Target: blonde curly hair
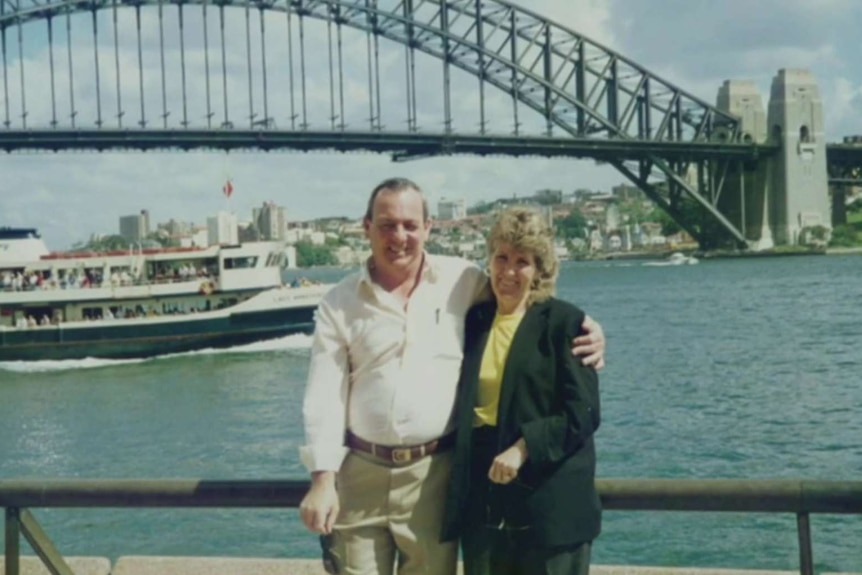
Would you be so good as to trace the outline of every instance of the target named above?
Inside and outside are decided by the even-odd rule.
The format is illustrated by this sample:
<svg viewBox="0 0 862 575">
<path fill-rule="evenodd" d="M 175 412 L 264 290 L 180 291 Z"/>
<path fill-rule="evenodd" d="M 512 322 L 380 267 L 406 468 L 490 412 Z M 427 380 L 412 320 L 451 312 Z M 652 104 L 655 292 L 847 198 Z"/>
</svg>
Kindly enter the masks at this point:
<svg viewBox="0 0 862 575">
<path fill-rule="evenodd" d="M 489 261 L 500 244 L 507 244 L 519 251 L 529 253 L 534 257 L 537 273 L 531 285 L 527 301 L 528 305 L 546 300 L 554 295 L 556 280 L 559 269 L 559 262 L 554 250 L 554 234 L 545 217 L 535 209 L 522 206 L 514 206 L 505 209 L 498 214 L 487 238 L 487 249 Z"/>
</svg>

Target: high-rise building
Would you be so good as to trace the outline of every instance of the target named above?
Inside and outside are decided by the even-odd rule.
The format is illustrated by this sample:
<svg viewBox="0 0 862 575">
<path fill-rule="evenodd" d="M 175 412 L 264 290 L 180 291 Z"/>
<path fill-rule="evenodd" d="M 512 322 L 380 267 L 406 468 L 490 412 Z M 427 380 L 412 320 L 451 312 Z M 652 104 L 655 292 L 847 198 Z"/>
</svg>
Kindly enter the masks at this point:
<svg viewBox="0 0 862 575">
<path fill-rule="evenodd" d="M 232 213 L 224 211 L 220 211 L 215 216 L 207 218 L 208 245 L 231 245 L 239 243 L 238 232 L 238 224 L 236 215 Z"/>
<path fill-rule="evenodd" d="M 455 200 L 449 200 L 443 197 L 438 203 L 438 208 L 437 212 L 439 220 L 459 220 L 465 218 L 467 214 L 465 201 L 463 199 Z"/>
<path fill-rule="evenodd" d="M 147 210 L 141 210 L 140 214 L 136 215 L 121 216 L 119 220 L 119 235 L 128 240 L 135 242 L 141 241 L 149 235 L 150 229 L 149 214 Z"/>
<path fill-rule="evenodd" d="M 557 204 L 562 203 L 563 198 L 563 194 L 562 190 L 544 189 L 534 193 L 534 199 L 541 204 Z"/>
<path fill-rule="evenodd" d="M 271 240 L 280 241 L 285 239 L 285 232 L 287 228 L 287 212 L 286 208 L 278 206 L 273 202 L 264 202 L 261 208 L 253 208 L 252 215 L 253 222 L 260 234 L 260 240 Z"/>
</svg>

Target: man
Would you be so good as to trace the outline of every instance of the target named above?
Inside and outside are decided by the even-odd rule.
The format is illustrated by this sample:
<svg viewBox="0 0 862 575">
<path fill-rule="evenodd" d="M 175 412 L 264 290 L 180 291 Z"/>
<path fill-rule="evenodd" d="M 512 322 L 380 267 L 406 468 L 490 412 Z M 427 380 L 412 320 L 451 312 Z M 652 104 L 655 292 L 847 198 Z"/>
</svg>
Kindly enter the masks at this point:
<svg viewBox="0 0 862 575">
<path fill-rule="evenodd" d="M 303 412 L 307 444 L 301 448 L 301 459 L 312 474 L 311 487 L 300 507 L 301 518 L 309 530 L 328 535 L 340 573 L 352 575 L 391 574 L 397 559 L 398 574 L 455 575 L 457 544 L 440 542 L 445 492 L 451 469 L 452 415 L 461 363 L 465 313 L 477 299 L 488 297 L 486 276 L 478 267 L 460 258 L 427 255 L 423 249 L 431 227 L 427 204 L 418 186 L 409 180 L 396 178 L 382 182 L 372 192 L 363 224 L 373 254 L 362 270 L 344 279 L 325 296 L 319 305 Z M 601 328 L 590 319 L 585 326 L 592 334 L 576 339 L 574 352 L 588 355 L 584 361 L 602 367 L 604 344 Z"/>
</svg>

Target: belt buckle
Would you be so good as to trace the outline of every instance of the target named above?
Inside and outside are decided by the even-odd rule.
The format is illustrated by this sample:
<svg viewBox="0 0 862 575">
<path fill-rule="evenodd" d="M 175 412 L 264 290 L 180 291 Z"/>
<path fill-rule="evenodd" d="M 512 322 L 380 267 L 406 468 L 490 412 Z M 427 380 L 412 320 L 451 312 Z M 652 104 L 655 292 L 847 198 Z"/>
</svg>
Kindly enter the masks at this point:
<svg viewBox="0 0 862 575">
<path fill-rule="evenodd" d="M 412 453 L 410 448 L 393 448 L 391 453 L 393 462 L 398 463 L 406 463 L 412 460 Z"/>
</svg>

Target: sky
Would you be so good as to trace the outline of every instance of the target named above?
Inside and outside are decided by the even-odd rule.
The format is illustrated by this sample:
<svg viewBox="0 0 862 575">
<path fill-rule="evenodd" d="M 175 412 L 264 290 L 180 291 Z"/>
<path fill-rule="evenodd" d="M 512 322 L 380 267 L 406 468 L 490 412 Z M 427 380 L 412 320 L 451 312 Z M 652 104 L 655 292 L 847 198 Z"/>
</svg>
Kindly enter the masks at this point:
<svg viewBox="0 0 862 575">
<path fill-rule="evenodd" d="M 467 203 L 528 194 L 540 189 L 606 189 L 625 180 L 611 167 L 579 160 L 448 157 L 393 163 L 389 156 L 364 153 L 247 152 L 104 152 L 17 153 L 0 155 L 0 226 L 38 227 L 51 249 L 64 249 L 94 233 L 118 233 L 118 217 L 148 209 L 153 223 L 174 219 L 204 224 L 207 216 L 227 208 L 244 220 L 250 218 L 251 209 L 269 200 L 286 207 L 292 221 L 332 216 L 361 217 L 370 191 L 379 180 L 396 175 L 412 178 L 425 190 L 433 207 L 440 198 L 463 198 Z M 862 63 L 857 26 L 862 20 L 862 3 L 857 0 L 722 0 L 720 10 L 712 0 L 513 0 L 517 3 L 614 50 L 668 81 L 711 103 L 726 79 L 754 80 L 767 101 L 772 78 L 780 68 L 807 68 L 815 74 L 824 104 L 826 137 L 833 142 L 848 134 L 862 134 Z M 137 49 L 132 8 L 119 9 L 120 34 L 116 61 L 109 12 L 99 13 L 101 100 L 97 101 L 93 78 L 93 43 L 88 14 L 74 19 L 72 42 L 75 58 L 75 105 L 79 125 L 93 125 L 98 103 L 108 124 L 117 121 L 116 67 L 120 68 L 123 126 L 134 128 L 140 116 Z M 21 65 L 16 28 L 7 31 L 9 100 L 0 91 L 0 115 L 8 103 L 13 126 L 20 127 L 22 98 L 27 104 L 28 127 L 47 127 L 51 119 L 49 54 L 44 22 L 23 26 L 25 97 L 20 94 Z M 184 51 L 187 67 L 187 121 L 200 128 L 205 122 L 204 66 L 210 65 L 215 118 L 221 116 L 221 53 L 216 42 L 217 14 L 209 13 L 209 53 L 203 51 L 200 9 L 188 10 Z M 252 64 L 253 92 L 249 99 L 244 10 L 227 9 L 225 68 L 231 119 L 248 117 L 250 100 L 257 113 L 263 108 L 262 65 Z M 306 32 L 310 129 L 326 129 L 330 121 L 329 82 L 324 24 L 309 24 Z M 290 126 L 286 74 L 273 73 L 287 57 L 283 15 L 266 14 L 268 109 L 279 128 Z M 345 123 L 358 130 L 368 119 L 364 35 L 344 33 Z M 161 122 L 159 39 L 155 8 L 142 9 L 142 37 L 146 116 L 151 123 Z M 404 130 L 403 49 L 381 43 L 383 122 L 386 128 Z M 422 57 L 417 62 L 420 127 L 428 131 L 440 130 L 442 105 L 440 64 Z M 453 108 L 457 131 L 476 132 L 476 80 L 463 73 L 453 73 Z M 166 32 L 169 124 L 176 128 L 182 119 L 178 34 L 172 27 Z M 69 106 L 64 23 L 56 22 L 54 55 L 59 122 L 68 122 Z M 489 118 L 504 131 L 510 105 L 502 93 L 489 98 Z M 260 61 L 259 21 L 251 14 L 253 62 Z M 542 123 L 523 109 L 525 130 L 539 129 Z M 234 194 L 228 203 L 220 192 L 227 177 L 233 181 Z"/>
</svg>

